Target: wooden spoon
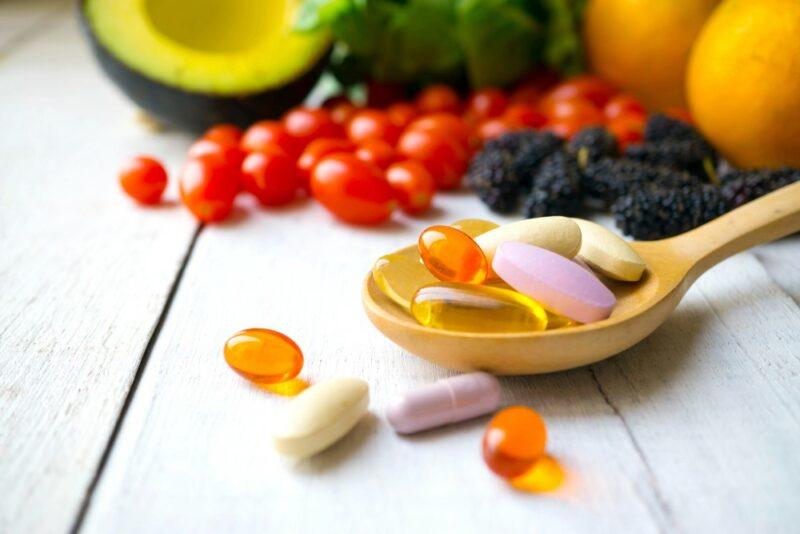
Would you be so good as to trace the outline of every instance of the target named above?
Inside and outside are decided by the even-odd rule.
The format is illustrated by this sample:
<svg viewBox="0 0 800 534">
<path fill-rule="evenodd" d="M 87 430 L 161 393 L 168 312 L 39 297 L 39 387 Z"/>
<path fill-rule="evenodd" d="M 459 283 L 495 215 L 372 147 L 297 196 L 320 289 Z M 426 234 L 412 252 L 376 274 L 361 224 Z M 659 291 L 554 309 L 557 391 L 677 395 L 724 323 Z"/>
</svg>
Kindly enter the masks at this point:
<svg viewBox="0 0 800 534">
<path fill-rule="evenodd" d="M 455 332 L 421 326 L 404 310 L 384 296 L 369 275 L 363 284 L 362 299 L 370 320 L 383 334 L 409 352 L 446 367 L 459 370 L 484 370 L 499 374 L 515 375 L 545 373 L 573 368 L 593 363 L 619 353 L 645 338 L 664 322 L 693 283 L 711 267 L 733 255 L 750 248 L 800 231 L 800 183 L 795 183 L 747 204 L 692 231 L 665 240 L 631 243 L 647 264 L 648 268 L 642 280 L 636 283 L 607 282 L 619 300 L 610 318 L 596 323 L 548 331 L 524 333 L 473 333 Z"/>
</svg>

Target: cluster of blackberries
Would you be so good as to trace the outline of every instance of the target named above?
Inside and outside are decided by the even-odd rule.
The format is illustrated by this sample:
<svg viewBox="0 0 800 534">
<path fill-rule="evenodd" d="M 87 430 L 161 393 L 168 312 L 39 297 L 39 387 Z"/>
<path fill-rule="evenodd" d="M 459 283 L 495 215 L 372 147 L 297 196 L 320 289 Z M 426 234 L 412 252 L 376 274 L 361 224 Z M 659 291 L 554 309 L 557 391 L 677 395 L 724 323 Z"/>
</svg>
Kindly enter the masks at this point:
<svg viewBox="0 0 800 534">
<path fill-rule="evenodd" d="M 660 114 L 650 116 L 645 129 L 643 143 L 629 146 L 620 154 L 614 137 L 602 126 L 583 129 L 566 144 L 550 133 L 523 131 L 507 134 L 489 142 L 473 159 L 467 174 L 467 183 L 494 212 L 507 213 L 515 211 L 522 203 L 526 216 L 578 215 L 587 205 L 611 211 L 620 230 L 637 239 L 651 240 L 673 236 L 699 226 L 745 203 L 800 179 L 800 169 L 744 171 L 732 170 L 718 176 L 717 156 L 712 147 L 692 125 Z"/>
</svg>

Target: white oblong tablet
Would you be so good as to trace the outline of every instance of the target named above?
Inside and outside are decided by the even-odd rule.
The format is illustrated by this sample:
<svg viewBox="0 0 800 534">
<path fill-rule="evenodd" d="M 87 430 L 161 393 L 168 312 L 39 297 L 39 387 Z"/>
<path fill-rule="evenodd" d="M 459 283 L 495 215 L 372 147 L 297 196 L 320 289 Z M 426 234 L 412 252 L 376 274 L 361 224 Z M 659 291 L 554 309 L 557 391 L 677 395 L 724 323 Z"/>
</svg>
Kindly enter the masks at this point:
<svg viewBox="0 0 800 534">
<path fill-rule="evenodd" d="M 282 454 L 297 458 L 304 458 L 320 452 L 337 441 L 349 432 L 367 411 L 369 400 L 369 388 L 367 383 L 361 379 L 348 377 L 329 380 L 311 386 L 289 402 L 284 408 L 277 421 L 272 434 L 274 448 Z"/>
<path fill-rule="evenodd" d="M 572 220 L 578 225 L 582 234 L 582 240 L 578 256 L 595 270 L 608 277 L 616 280 L 634 282 L 640 279 L 646 267 L 645 262 L 624 239 L 606 228 L 593 222 L 577 218 Z"/>
<path fill-rule="evenodd" d="M 482 249 L 490 266 L 498 246 L 506 242 L 518 242 L 537 246 L 558 254 L 567 258 L 572 258 L 577 254 L 581 244 L 581 231 L 577 224 L 570 218 L 559 216 L 552 216 L 524 220 L 504 225 L 475 237 L 475 241 Z"/>
</svg>

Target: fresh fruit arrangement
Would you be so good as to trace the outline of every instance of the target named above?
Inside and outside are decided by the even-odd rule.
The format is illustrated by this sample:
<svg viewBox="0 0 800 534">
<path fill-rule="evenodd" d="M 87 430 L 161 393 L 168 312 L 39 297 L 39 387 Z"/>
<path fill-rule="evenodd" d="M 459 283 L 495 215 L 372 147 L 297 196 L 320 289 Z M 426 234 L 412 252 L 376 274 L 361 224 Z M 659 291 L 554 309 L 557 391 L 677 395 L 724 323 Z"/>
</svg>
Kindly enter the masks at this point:
<svg viewBox="0 0 800 534">
<path fill-rule="evenodd" d="M 547 70 L 533 75 L 508 92 L 493 87 L 475 91 L 465 99 L 449 86 L 431 85 L 419 93 L 413 101 L 394 101 L 383 107 L 360 107 L 341 95 L 330 99 L 320 108 L 299 107 L 288 111 L 280 121 L 260 120 L 242 132 L 237 126 L 223 124 L 212 127 L 188 149 L 188 161 L 179 175 L 181 199 L 200 222 L 224 221 L 240 192 L 251 194 L 265 207 L 280 206 L 309 194 L 340 220 L 355 225 L 378 225 L 389 219 L 398 206 L 410 216 L 426 212 L 436 192 L 459 189 L 463 178 L 493 212 L 510 213 L 522 207 L 525 216 L 578 215 L 590 208 L 611 210 L 621 231 L 640 239 L 659 239 L 687 231 L 761 195 L 800 179 L 800 172 L 794 169 L 739 171 L 722 162 L 711 144 L 689 123 L 688 112 L 675 108 L 670 113 L 649 115 L 636 98 L 619 92 L 599 78 L 583 75 L 561 81 Z M 121 185 L 130 196 L 145 204 L 157 202 L 166 184 L 166 174 L 153 159 L 138 158 L 121 174 Z"/>
<path fill-rule="evenodd" d="M 429 208 L 436 191 L 459 189 L 471 154 L 478 145 L 473 126 L 493 112 L 482 107 L 485 93 L 476 93 L 466 104 L 452 88 L 435 84 L 420 92 L 414 102 L 395 102 L 382 108 L 356 106 L 344 97 L 331 98 L 320 108 L 300 107 L 289 110 L 280 121 L 264 120 L 256 122 L 243 131 L 233 124 L 219 124 L 209 129 L 189 148 L 187 162 L 178 176 L 181 200 L 199 221 L 209 223 L 224 220 L 232 210 L 236 197 L 241 193 L 251 194 L 265 207 L 284 205 L 303 195 L 310 195 L 341 221 L 359 225 L 375 225 L 386 221 L 398 206 L 409 215 L 419 215 Z M 126 193 L 143 204 L 158 203 L 166 185 L 166 172 L 153 158 L 139 157 L 124 167 L 119 180 Z"/>
</svg>

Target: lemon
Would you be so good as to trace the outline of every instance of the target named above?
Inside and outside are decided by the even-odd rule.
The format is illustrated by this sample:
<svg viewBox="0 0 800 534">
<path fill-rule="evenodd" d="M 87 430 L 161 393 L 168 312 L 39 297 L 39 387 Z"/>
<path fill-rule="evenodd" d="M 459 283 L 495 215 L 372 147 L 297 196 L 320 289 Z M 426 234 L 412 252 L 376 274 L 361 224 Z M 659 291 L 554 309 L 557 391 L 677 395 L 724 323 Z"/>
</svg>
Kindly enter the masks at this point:
<svg viewBox="0 0 800 534">
<path fill-rule="evenodd" d="M 687 78 L 687 93 L 692 113 L 699 128 L 733 164 L 746 168 L 761 167 L 800 166 L 800 0 L 725 0 L 711 17 L 699 36 L 691 55 Z"/>
<path fill-rule="evenodd" d="M 584 31 L 584 42 L 591 67 L 595 72 L 621 89 L 632 93 L 651 109 L 662 109 L 668 107 L 685 105 L 684 91 L 686 66 L 691 47 L 700 30 L 719 0 L 590 0 L 585 16 Z"/>
</svg>

